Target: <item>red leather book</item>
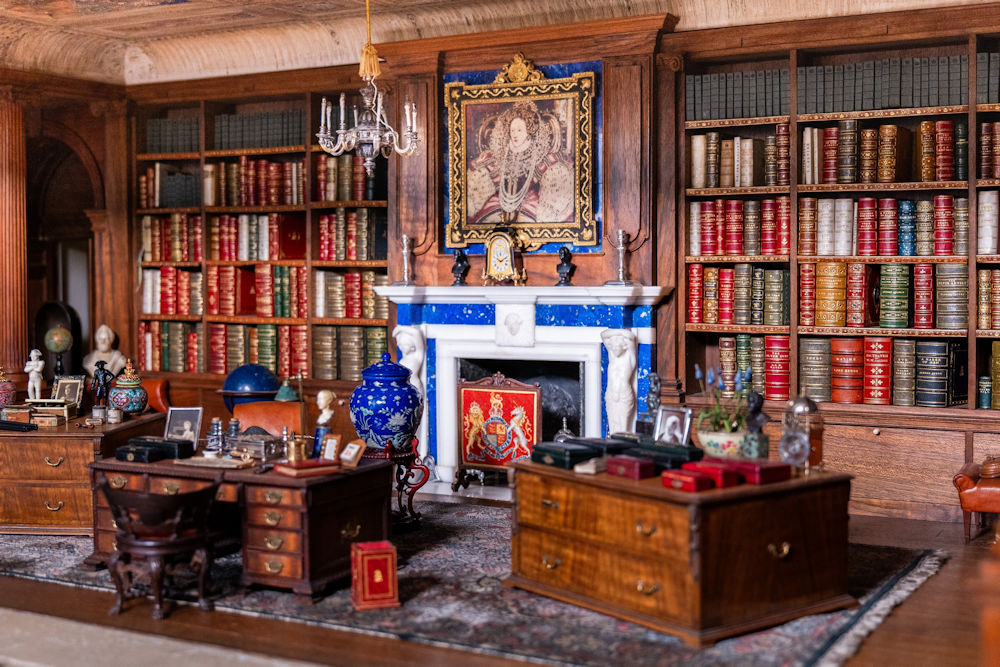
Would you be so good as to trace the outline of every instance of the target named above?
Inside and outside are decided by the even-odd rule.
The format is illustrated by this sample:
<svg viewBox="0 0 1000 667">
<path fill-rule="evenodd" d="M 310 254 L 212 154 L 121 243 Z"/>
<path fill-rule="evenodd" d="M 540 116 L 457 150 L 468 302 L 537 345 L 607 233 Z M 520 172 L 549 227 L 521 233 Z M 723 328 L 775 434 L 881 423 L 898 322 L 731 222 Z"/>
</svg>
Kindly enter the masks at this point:
<svg viewBox="0 0 1000 667">
<path fill-rule="evenodd" d="M 352 577 L 351 600 L 354 607 L 358 610 L 400 606 L 398 598 L 397 557 L 395 546 L 386 540 L 376 542 L 356 542 L 351 545 L 351 569 Z"/>
<path fill-rule="evenodd" d="M 799 198 L 798 227 L 798 255 L 815 255 L 817 251 L 817 211 L 818 199 L 810 197 Z"/>
<path fill-rule="evenodd" d="M 203 246 L 204 228 L 203 223 L 203 219 L 201 215 L 194 215 L 190 217 L 191 256 L 191 261 L 200 262 L 204 260 Z"/>
<path fill-rule="evenodd" d="M 702 323 L 703 292 L 703 265 L 699 263 L 688 265 L 688 316 L 687 321 L 690 323 Z"/>
<path fill-rule="evenodd" d="M 782 255 L 790 254 L 791 240 L 791 210 L 790 197 L 786 196 L 782 196 L 777 198 L 776 202 L 777 206 L 776 218 L 777 232 L 777 254 Z"/>
<path fill-rule="evenodd" d="M 726 200 L 725 209 L 724 252 L 725 255 L 743 255 L 743 204 L 742 200 Z"/>
<path fill-rule="evenodd" d="M 831 401 L 839 403 L 863 403 L 864 354 L 864 339 L 859 337 L 836 337 L 831 339 Z"/>
<path fill-rule="evenodd" d="M 760 458 L 741 458 L 725 459 L 705 458 L 702 462 L 717 464 L 737 473 L 749 483 L 758 485 L 785 481 L 791 478 L 791 466 L 787 463 Z"/>
<path fill-rule="evenodd" d="M 952 195 L 934 195 L 934 256 L 947 256 L 953 254 L 954 242 L 954 200 Z"/>
<path fill-rule="evenodd" d="M 151 339 L 152 345 L 150 359 L 151 369 L 154 371 L 159 371 L 163 369 L 162 360 L 162 329 L 159 322 L 154 322 L 150 324 Z"/>
<path fill-rule="evenodd" d="M 721 324 L 733 324 L 734 279 L 734 269 L 730 268 L 720 268 L 719 273 L 718 322 Z"/>
<path fill-rule="evenodd" d="M 738 473 L 720 464 L 709 461 L 687 462 L 681 465 L 682 471 L 696 472 L 707 475 L 711 478 L 715 486 L 719 488 L 725 488 L 741 484 L 743 480 Z"/>
<path fill-rule="evenodd" d="M 279 253 L 279 231 L 281 215 L 271 212 L 268 216 L 268 259 L 275 260 L 280 258 Z"/>
<path fill-rule="evenodd" d="M 277 372 L 279 376 L 290 376 L 291 358 L 291 348 L 290 329 L 289 325 L 279 325 L 277 328 L 278 346 L 277 350 L 278 358 L 277 360 L 278 364 Z"/>
<path fill-rule="evenodd" d="M 198 333 L 192 330 L 187 333 L 186 366 L 187 372 L 192 373 L 198 372 L 198 353 L 200 343 Z"/>
<path fill-rule="evenodd" d="M 176 313 L 183 315 L 190 314 L 191 298 L 191 273 L 184 270 L 178 270 L 176 273 Z"/>
<path fill-rule="evenodd" d="M 777 204 L 775 199 L 765 199 L 761 201 L 761 227 L 760 231 L 761 239 L 761 255 L 773 255 L 778 254 L 777 225 Z"/>
<path fill-rule="evenodd" d="M 914 269 L 913 287 L 914 303 L 914 328 L 934 328 L 934 266 L 930 264 L 915 264 Z"/>
<path fill-rule="evenodd" d="M 701 236 L 701 254 L 707 256 L 720 254 L 721 249 L 717 246 L 716 237 L 716 231 L 717 217 L 714 201 L 703 201 L 701 204 L 700 216 Z"/>
<path fill-rule="evenodd" d="M 765 335 L 765 398 L 771 400 L 788 400 L 789 396 L 789 335 Z"/>
<path fill-rule="evenodd" d="M 148 365 L 147 351 L 147 347 L 145 343 L 146 335 L 149 331 L 149 323 L 141 320 L 138 324 L 137 350 L 136 359 L 138 370 L 152 370 Z"/>
<path fill-rule="evenodd" d="M 298 281 L 300 288 L 298 294 L 298 313 L 297 317 L 308 317 L 309 298 L 308 277 L 308 269 L 304 266 L 294 268 L 298 275 Z"/>
<path fill-rule="evenodd" d="M 880 198 L 878 202 L 878 222 L 877 251 L 879 256 L 894 256 L 898 254 L 898 244 L 897 201 L 893 198 Z"/>
<path fill-rule="evenodd" d="M 254 276 L 256 295 L 256 315 L 259 317 L 274 317 L 274 301 L 273 278 L 270 264 L 256 264 L 254 267 Z"/>
<path fill-rule="evenodd" d="M 891 405 L 892 351 L 892 337 L 870 336 L 865 338 L 864 367 L 864 404 Z"/>
<path fill-rule="evenodd" d="M 726 200 L 722 199 L 715 199 L 714 203 L 716 214 L 716 221 L 715 232 L 716 230 L 715 242 L 717 250 L 716 255 L 724 255 L 725 217 L 725 204 Z"/>
<path fill-rule="evenodd" d="M 652 460 L 625 455 L 616 455 L 614 456 L 609 456 L 607 462 L 607 470 L 608 474 L 624 477 L 631 479 L 638 480 L 655 476 L 656 472 L 655 464 Z"/>
<path fill-rule="evenodd" d="M 219 315 L 219 269 L 218 265 L 207 265 L 205 268 L 205 312 L 209 315 Z"/>
<path fill-rule="evenodd" d="M 877 256 L 877 200 L 872 197 L 860 197 L 857 202 L 857 255 L 862 256 Z"/>
<path fill-rule="evenodd" d="M 935 181 L 949 181 L 954 179 L 953 151 L 954 139 L 953 122 L 949 120 L 939 120 L 934 122 L 935 132 Z"/>
<path fill-rule="evenodd" d="M 278 235 L 276 240 L 278 244 L 277 253 L 273 258 L 280 259 L 304 259 L 306 255 L 306 238 L 305 219 L 301 216 L 280 216 L 281 220 L 278 226 Z"/>
<path fill-rule="evenodd" d="M 226 346 L 227 334 L 226 325 L 219 323 L 208 323 L 208 334 L 209 338 L 208 342 L 207 355 L 209 367 L 209 373 L 218 374 L 226 374 L 227 351 Z"/>
<path fill-rule="evenodd" d="M 166 315 L 176 314 L 176 276 L 177 268 L 165 266 L 160 268 L 160 313 Z"/>
<path fill-rule="evenodd" d="M 715 483 L 712 477 L 706 473 L 690 470 L 664 470 L 661 474 L 662 483 L 665 488 L 681 491 L 694 492 L 710 489 L 715 487 Z"/>
<path fill-rule="evenodd" d="M 982 151 L 985 152 L 987 145 L 992 145 L 991 173 L 983 177 L 989 178 L 1000 178 L 1000 121 L 994 121 L 991 125 L 991 140 L 982 146 Z"/>
<path fill-rule="evenodd" d="M 319 219 L 319 260 L 327 260 L 331 259 L 331 255 L 330 251 L 332 246 L 331 239 L 331 220 L 329 214 L 322 214 Z"/>
</svg>

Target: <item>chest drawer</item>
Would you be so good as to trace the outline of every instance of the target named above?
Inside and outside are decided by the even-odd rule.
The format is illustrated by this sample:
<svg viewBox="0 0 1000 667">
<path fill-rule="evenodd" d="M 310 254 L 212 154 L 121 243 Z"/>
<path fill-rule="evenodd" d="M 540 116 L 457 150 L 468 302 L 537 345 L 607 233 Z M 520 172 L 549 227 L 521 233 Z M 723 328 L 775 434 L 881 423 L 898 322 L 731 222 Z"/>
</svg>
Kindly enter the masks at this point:
<svg viewBox="0 0 1000 667">
<path fill-rule="evenodd" d="M 248 505 L 246 510 L 248 523 L 252 526 L 259 526 L 292 530 L 298 530 L 302 528 L 302 513 L 297 509 L 274 507 L 263 505 Z"/>
<path fill-rule="evenodd" d="M 301 553 L 301 536 L 299 532 L 250 527 L 247 530 L 247 548 L 265 552 L 282 552 Z"/>
<path fill-rule="evenodd" d="M 85 481 L 89 475 L 87 465 L 94 460 L 94 451 L 92 442 L 88 440 L 78 441 L 55 440 L 47 441 L 36 439 L 28 443 L 10 443 L 0 442 L 0 479 L 11 479 L 53 481 Z"/>
<path fill-rule="evenodd" d="M 56 486 L 29 484 L 18 484 L 6 487 L 0 509 L 0 523 L 5 523 L 46 526 L 92 527 L 93 516 L 91 492 L 88 486 Z"/>
<path fill-rule="evenodd" d="M 200 490 L 210 486 L 212 482 L 208 480 L 181 478 L 158 476 L 150 476 L 148 492 L 157 494 L 174 495 L 181 493 L 186 493 Z"/>
<path fill-rule="evenodd" d="M 298 579 L 302 577 L 302 560 L 300 556 L 260 551 L 248 548 L 244 550 L 247 574 L 266 577 L 277 577 L 291 579 Z"/>
<path fill-rule="evenodd" d="M 299 489 L 277 487 L 249 486 L 246 489 L 246 498 L 248 503 L 276 506 L 290 506 L 301 507 L 304 505 L 303 496 L 303 491 Z"/>
<path fill-rule="evenodd" d="M 576 534 L 611 544 L 617 549 L 626 549 L 635 553 L 648 554 L 686 553 L 689 545 L 688 515 L 686 506 L 663 503 L 651 503 L 610 491 L 603 491 L 565 481 L 519 472 L 517 476 L 517 523 Z"/>
</svg>

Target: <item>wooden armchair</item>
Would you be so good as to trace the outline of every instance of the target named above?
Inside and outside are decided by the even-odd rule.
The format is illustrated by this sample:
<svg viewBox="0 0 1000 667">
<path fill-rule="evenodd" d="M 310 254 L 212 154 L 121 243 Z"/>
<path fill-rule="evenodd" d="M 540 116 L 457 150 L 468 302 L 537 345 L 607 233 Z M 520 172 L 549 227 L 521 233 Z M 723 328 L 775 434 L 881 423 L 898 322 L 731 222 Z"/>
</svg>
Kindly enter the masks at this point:
<svg viewBox="0 0 1000 667">
<path fill-rule="evenodd" d="M 280 436 L 282 432 L 282 427 L 287 426 L 289 431 L 299 434 L 305 433 L 306 415 L 306 403 L 299 401 L 257 401 L 234 405 L 233 416 L 240 421 L 240 427 L 243 431 L 250 426 L 259 426 L 272 435 Z"/>
<path fill-rule="evenodd" d="M 212 484 L 200 490 L 170 495 L 111 488 L 106 478 L 102 477 L 98 487 L 107 500 L 117 529 L 116 546 L 109 559 L 108 568 L 116 587 L 116 601 L 109 613 L 121 613 L 125 601 L 139 596 L 131 593 L 132 583 L 138 578 L 148 578 L 154 599 L 153 619 L 163 619 L 167 616 L 163 601 L 165 578 L 186 567 L 197 575 L 199 606 L 209 612 L 215 607 L 206 596 L 213 556 L 209 524 L 210 511 L 222 480 L 221 473 Z"/>
</svg>

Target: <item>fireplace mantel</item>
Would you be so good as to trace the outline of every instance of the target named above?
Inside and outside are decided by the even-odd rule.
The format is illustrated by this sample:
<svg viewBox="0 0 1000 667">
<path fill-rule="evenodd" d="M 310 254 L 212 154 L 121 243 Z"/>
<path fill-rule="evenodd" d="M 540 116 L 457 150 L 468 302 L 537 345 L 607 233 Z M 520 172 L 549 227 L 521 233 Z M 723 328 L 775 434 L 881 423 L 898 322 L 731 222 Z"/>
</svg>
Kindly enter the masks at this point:
<svg viewBox="0 0 1000 667">
<path fill-rule="evenodd" d="M 377 293 L 398 304 L 525 304 L 550 305 L 654 306 L 669 294 L 673 287 L 662 286 L 620 285 L 547 287 L 541 286 L 394 286 L 375 287 Z"/>
</svg>

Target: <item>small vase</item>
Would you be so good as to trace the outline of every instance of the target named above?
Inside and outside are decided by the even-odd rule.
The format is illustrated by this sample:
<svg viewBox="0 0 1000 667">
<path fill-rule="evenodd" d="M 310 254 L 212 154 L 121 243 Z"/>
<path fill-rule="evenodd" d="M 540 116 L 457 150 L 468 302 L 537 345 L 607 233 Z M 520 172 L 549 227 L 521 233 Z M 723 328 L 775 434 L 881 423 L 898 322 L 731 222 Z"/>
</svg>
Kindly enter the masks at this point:
<svg viewBox="0 0 1000 667">
<path fill-rule="evenodd" d="M 364 440 L 369 447 L 388 455 L 405 454 L 412 451 L 412 440 L 421 418 L 423 405 L 420 393 L 409 381 L 410 370 L 402 365 L 392 362 L 388 353 L 383 353 L 382 359 L 362 371 L 363 382 L 353 392 L 350 399 L 350 417 L 359 437 Z"/>
<path fill-rule="evenodd" d="M 6 407 L 14 398 L 16 391 L 14 383 L 8 380 L 0 381 L 0 408 Z"/>
<path fill-rule="evenodd" d="M 109 390 L 108 400 L 111 405 L 119 409 L 126 414 L 141 414 L 147 406 L 148 396 L 146 389 L 141 384 L 141 379 L 134 372 L 131 366 L 131 360 L 129 360 L 125 374 L 117 379 L 116 385 Z"/>
<path fill-rule="evenodd" d="M 716 457 L 734 457 L 743 455 L 743 442 L 746 435 L 745 431 L 725 432 L 718 432 L 697 430 L 698 445 L 703 449 L 706 455 Z"/>
</svg>

